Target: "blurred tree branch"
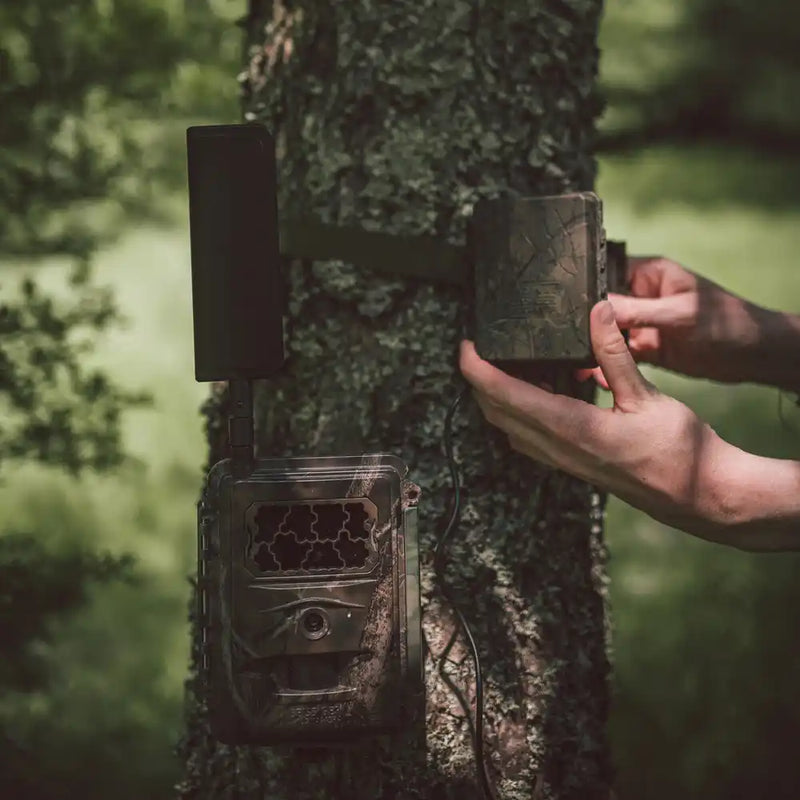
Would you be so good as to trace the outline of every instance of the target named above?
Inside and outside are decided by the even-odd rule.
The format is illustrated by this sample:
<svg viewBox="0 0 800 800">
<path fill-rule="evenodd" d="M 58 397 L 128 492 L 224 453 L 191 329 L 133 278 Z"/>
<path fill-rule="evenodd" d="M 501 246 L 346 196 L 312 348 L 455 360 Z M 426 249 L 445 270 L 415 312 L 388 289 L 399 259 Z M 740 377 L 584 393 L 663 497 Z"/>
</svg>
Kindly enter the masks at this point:
<svg viewBox="0 0 800 800">
<path fill-rule="evenodd" d="M 630 151 L 654 144 L 703 141 L 742 146 L 761 152 L 796 154 L 800 148 L 800 110 L 795 101 L 800 74 L 796 54 L 800 48 L 800 8 L 775 0 L 765 0 L 756 4 L 739 0 L 678 0 L 667 7 L 649 0 L 607 5 L 604 31 L 603 87 L 608 110 L 601 124 L 597 148 L 604 153 Z"/>
</svg>

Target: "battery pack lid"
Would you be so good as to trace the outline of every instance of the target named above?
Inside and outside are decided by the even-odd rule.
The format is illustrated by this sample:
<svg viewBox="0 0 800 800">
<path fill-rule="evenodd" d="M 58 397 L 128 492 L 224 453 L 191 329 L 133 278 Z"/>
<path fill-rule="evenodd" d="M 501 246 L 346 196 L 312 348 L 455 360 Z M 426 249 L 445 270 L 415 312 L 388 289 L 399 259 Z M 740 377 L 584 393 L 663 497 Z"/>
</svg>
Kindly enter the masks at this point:
<svg viewBox="0 0 800 800">
<path fill-rule="evenodd" d="M 589 314 L 593 305 L 606 296 L 606 255 L 601 200 L 591 192 L 555 196 L 526 198 L 508 197 L 480 201 L 476 204 L 470 233 L 474 254 L 475 328 L 476 349 L 481 357 L 498 365 L 528 362 L 581 365 L 593 364 L 589 327 Z"/>
</svg>

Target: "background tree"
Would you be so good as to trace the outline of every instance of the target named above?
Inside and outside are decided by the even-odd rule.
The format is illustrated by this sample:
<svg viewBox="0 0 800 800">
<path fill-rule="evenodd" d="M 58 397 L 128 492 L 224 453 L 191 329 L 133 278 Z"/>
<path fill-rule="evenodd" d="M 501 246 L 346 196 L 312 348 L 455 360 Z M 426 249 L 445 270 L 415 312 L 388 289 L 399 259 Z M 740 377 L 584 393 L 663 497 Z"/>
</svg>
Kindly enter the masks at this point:
<svg viewBox="0 0 800 800">
<path fill-rule="evenodd" d="M 246 76 L 247 118 L 262 121 L 277 134 L 280 157 L 280 209 L 287 216 L 310 213 L 323 220 L 398 233 L 428 233 L 460 242 L 474 201 L 508 192 L 531 196 L 592 188 L 594 122 L 600 106 L 595 87 L 600 2 L 416 3 L 377 4 L 355 1 L 346 3 L 254 3 L 249 25 L 254 44 Z M 340 262 L 286 263 L 286 280 L 290 290 L 289 363 L 256 400 L 259 452 L 270 455 L 388 451 L 403 456 L 423 491 L 420 514 L 427 666 L 428 763 L 420 764 L 407 752 L 391 752 L 372 742 L 338 757 L 281 754 L 274 749 L 219 746 L 208 734 L 199 707 L 194 707 L 184 748 L 187 765 L 182 797 L 380 798 L 476 796 L 473 755 L 462 709 L 434 668 L 453 627 L 451 612 L 432 583 L 430 553 L 447 519 L 451 484 L 441 442 L 445 412 L 461 386 L 455 361 L 464 307 L 459 292 L 411 280 L 388 280 Z M 545 475 L 486 426 L 470 402 L 455 421 L 456 450 L 465 489 L 461 531 L 451 549 L 449 577 L 478 640 L 485 667 L 488 754 L 502 798 L 607 798 L 610 774 L 604 731 L 608 704 L 600 498 L 586 485 L 560 474 Z M 471 697 L 474 678 L 461 643 L 448 666 L 454 682 Z M 225 413 L 225 397 L 209 407 L 211 462 L 223 455 L 219 432 Z"/>
</svg>

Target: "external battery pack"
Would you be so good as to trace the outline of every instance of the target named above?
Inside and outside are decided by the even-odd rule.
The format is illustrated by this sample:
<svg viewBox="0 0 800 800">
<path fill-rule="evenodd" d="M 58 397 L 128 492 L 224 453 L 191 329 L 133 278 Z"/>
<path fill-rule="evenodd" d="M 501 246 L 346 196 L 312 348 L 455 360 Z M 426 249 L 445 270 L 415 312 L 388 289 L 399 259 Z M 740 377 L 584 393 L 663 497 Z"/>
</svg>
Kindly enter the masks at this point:
<svg viewBox="0 0 800 800">
<path fill-rule="evenodd" d="M 594 304 L 607 296 L 605 231 L 602 222 L 602 203 L 594 193 L 586 192 L 549 197 L 492 199 L 479 201 L 475 206 L 470 233 L 474 267 L 474 321 L 476 350 L 480 356 L 501 368 L 513 369 L 520 364 L 594 366 L 594 360 L 590 341 L 589 314 Z"/>
</svg>

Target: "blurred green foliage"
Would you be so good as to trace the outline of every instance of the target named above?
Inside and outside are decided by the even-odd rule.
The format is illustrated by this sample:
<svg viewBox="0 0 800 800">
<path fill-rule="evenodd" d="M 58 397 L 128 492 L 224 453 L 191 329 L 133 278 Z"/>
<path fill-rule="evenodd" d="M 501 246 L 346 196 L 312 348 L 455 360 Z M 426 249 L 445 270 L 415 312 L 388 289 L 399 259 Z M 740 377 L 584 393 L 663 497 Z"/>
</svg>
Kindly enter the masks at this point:
<svg viewBox="0 0 800 800">
<path fill-rule="evenodd" d="M 112 237 L 116 227 L 133 214 L 151 214 L 166 180 L 174 184 L 183 179 L 182 119 L 235 115 L 237 91 L 234 78 L 239 68 L 239 36 L 229 21 L 218 16 L 208 3 L 177 0 L 28 0 L 0 5 L 0 105 L 4 111 L 0 128 L 0 240 L 3 252 L 15 254 L 64 253 L 87 257 L 101 238 Z"/>
<path fill-rule="evenodd" d="M 68 471 L 72 490 L 80 496 L 80 479 L 101 483 L 101 472 L 123 466 L 128 479 L 145 468 L 128 458 L 122 446 L 124 412 L 142 405 L 148 397 L 118 374 L 112 378 L 96 349 L 122 321 L 111 291 L 94 283 L 91 266 L 94 253 L 135 220 L 169 220 L 170 205 L 162 202 L 184 179 L 183 135 L 186 124 L 202 119 L 235 118 L 240 38 L 227 16 L 231 3 L 174 0 L 30 0 L 0 4 L 0 253 L 4 259 L 0 325 L 0 477 L 15 488 L 28 460 L 47 466 L 45 472 Z M 120 778 L 137 776 L 143 760 L 163 754 L 154 786 L 142 779 L 131 796 L 154 796 L 171 784 L 169 746 L 178 734 L 175 725 L 162 725 L 166 739 L 151 736 L 155 717 L 127 709 L 104 721 L 92 690 L 81 697 L 93 723 L 62 715 L 72 702 L 64 693 L 57 632 L 67 628 L 101 585 L 116 593 L 115 609 L 135 616 L 148 606 L 130 594 L 131 560 L 125 549 L 137 550 L 136 575 L 147 589 L 147 559 L 140 542 L 94 541 L 89 533 L 98 521 L 88 518 L 73 533 L 55 509 L 51 477 L 41 493 L 3 504 L 0 532 L 0 797 L 101 797 L 113 792 Z M 43 288 L 41 257 L 58 255 L 67 279 Z M 47 513 L 23 526 L 23 502 L 40 507 Z M 99 772 L 76 767 L 102 753 Z M 132 633 L 138 627 L 135 620 L 112 628 Z M 124 521 L 112 518 L 109 528 L 119 534 Z M 173 617 L 183 619 L 183 591 Z M 73 697 L 80 684 L 73 674 L 68 694 Z M 99 670 L 103 661 L 93 653 L 90 662 Z M 73 654 L 72 660 L 87 664 L 86 654 Z M 158 681 L 153 697 L 164 704 Z M 155 605 L 163 608 L 164 594 L 156 594 Z M 152 643 L 158 639 L 150 629 L 145 638 Z M 8 283 L 11 276 L 22 278 L 15 287 Z M 164 671 L 150 662 L 152 672 L 159 675 Z M 125 743 L 131 735 L 145 743 Z"/>
<path fill-rule="evenodd" d="M 12 776 L 0 767 L 0 797 L 101 799 L 112 795 L 127 800 L 169 798 L 180 773 L 172 750 L 180 735 L 184 677 L 188 661 L 187 605 L 194 554 L 195 503 L 206 455 L 199 409 L 207 388 L 193 381 L 188 237 L 185 224 L 167 228 L 141 227 L 96 256 L 129 323 L 104 331 L 85 366 L 101 368 L 123 391 L 147 387 L 153 403 L 127 410 L 119 420 L 125 460 L 112 470 L 84 469 L 74 476 L 58 466 L 8 460 L 0 476 L 0 561 L 4 539 L 23 530 L 42 540 L 46 559 L 54 552 L 96 554 L 98 559 L 136 557 L 127 580 L 90 581 L 84 587 L 85 603 L 58 614 L 43 613 L 41 633 L 29 639 L 28 651 L 36 654 L 39 681 L 25 692 L 0 684 L 0 729 L 19 755 L 15 780 L 25 779 L 26 794 L 3 783 Z M 57 258 L 33 265 L 6 265 L 5 277 L 15 280 L 32 273 L 44 289 L 59 295 L 68 291 L 70 264 Z M 16 603 L 20 615 L 25 604 Z"/>
<path fill-rule="evenodd" d="M 103 581 L 125 574 L 131 563 L 130 557 L 115 558 L 110 556 L 97 557 L 78 546 L 65 547 L 63 542 L 53 542 L 29 533 L 9 533 L 0 538 L 0 685 L 29 692 L 42 684 L 47 676 L 40 653 L 34 646 L 47 637 L 48 618 L 69 612 L 82 604 L 86 598 L 88 580 Z"/>
<path fill-rule="evenodd" d="M 795 153 L 800 152 L 800 107 L 795 101 L 800 73 L 800 7 L 782 0 L 670 0 L 607 0 L 600 45 L 604 52 L 601 67 L 609 109 L 601 125 L 603 150 L 621 151 L 655 143 L 706 140 Z"/>
<path fill-rule="evenodd" d="M 87 369 L 83 359 L 93 346 L 93 338 L 117 315 L 109 291 L 90 286 L 87 276 L 73 274 L 73 291 L 65 301 L 45 294 L 30 277 L 21 282 L 20 298 L 0 303 L 0 453 L 4 459 L 32 458 L 76 472 L 87 466 L 104 469 L 118 464 L 123 458 L 120 444 L 119 419 L 123 408 L 146 401 L 146 395 L 123 391 L 111 383 L 102 371 Z"/>
<path fill-rule="evenodd" d="M 48 642 L 53 624 L 86 602 L 89 582 L 103 582 L 129 576 L 130 558 L 99 557 L 79 547 L 54 546 L 31 533 L 11 533 L 0 536 L 0 684 L 6 692 L 31 693 L 45 685 L 50 667 L 49 661 L 43 651 Z M 35 753 L 19 742 L 12 732 L 0 729 L 0 771 L 4 797 L 27 797 L 45 787 L 45 796 L 55 796 L 50 776 L 41 773 L 39 760 Z"/>
<path fill-rule="evenodd" d="M 171 750 L 179 735 L 188 649 L 186 577 L 193 562 L 194 504 L 206 455 L 198 408 L 206 390 L 193 382 L 185 209 L 183 136 L 187 123 L 237 120 L 241 38 L 232 21 L 246 11 L 240 0 L 30 0 L 0 4 L 0 254 L 4 255 L 0 331 L 0 797 L 134 800 L 169 798 L 179 769 Z M 609 107 L 601 126 L 609 154 L 601 158 L 599 183 L 610 236 L 627 239 L 632 252 L 664 252 L 757 302 L 800 313 L 800 205 L 798 201 L 800 109 L 794 102 L 799 9 L 776 0 L 606 0 L 601 66 Z M 692 540 L 613 500 L 608 508 L 616 695 L 611 727 L 621 800 L 734 800 L 741 797 L 795 798 L 800 781 L 800 764 L 791 750 L 800 733 L 799 649 L 792 610 L 800 603 L 799 556 L 753 556 Z M 728 439 L 746 449 L 778 457 L 798 457 L 800 414 L 789 401 L 781 423 L 776 392 L 754 387 L 721 387 L 649 370 L 650 379 L 694 408 Z M 94 260 L 108 288 L 96 287 L 87 267 Z M 128 403 L 144 389 L 153 397 L 151 407 Z"/>
</svg>

